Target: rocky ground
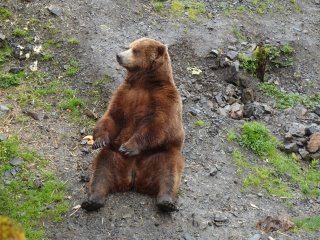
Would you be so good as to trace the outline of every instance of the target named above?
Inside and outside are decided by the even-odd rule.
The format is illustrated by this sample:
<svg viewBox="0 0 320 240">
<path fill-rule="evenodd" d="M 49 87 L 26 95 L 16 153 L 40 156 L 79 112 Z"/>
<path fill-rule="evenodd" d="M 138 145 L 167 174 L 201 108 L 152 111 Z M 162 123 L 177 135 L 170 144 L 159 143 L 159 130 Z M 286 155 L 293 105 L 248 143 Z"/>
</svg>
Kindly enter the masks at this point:
<svg viewBox="0 0 320 240">
<path fill-rule="evenodd" d="M 44 2 L 11 0 L 0 4 L 11 7 L 17 16 L 16 23 L 25 19 L 35 18 L 52 23 L 61 31 L 52 38 L 67 38 L 73 36 L 81 41 L 76 47 L 64 46 L 54 52 L 55 64 L 38 62 L 39 69 L 48 72 L 47 82 L 58 77 L 63 72 L 71 53 L 80 63 L 80 70 L 75 77 L 66 78 L 66 82 L 78 91 L 79 96 L 87 102 L 89 110 L 99 116 L 103 113 L 112 92 L 123 79 L 125 73 L 115 60 L 115 55 L 135 39 L 145 36 L 156 39 L 168 44 L 173 66 L 175 80 L 183 98 L 184 110 L 183 118 L 186 134 L 184 152 L 186 164 L 178 201 L 179 211 L 169 215 L 157 212 L 154 199 L 131 192 L 107 196 L 105 207 L 97 212 L 88 213 L 78 208 L 71 208 L 61 223 L 46 223 L 47 239 L 243 239 L 319 239 L 319 232 L 284 232 L 263 233 L 256 229 L 256 223 L 267 216 L 281 216 L 297 217 L 312 216 L 320 213 L 320 198 L 294 197 L 292 205 L 288 206 L 287 199 L 271 196 L 261 190 L 242 191 L 241 178 L 236 172 L 231 153 L 238 144 L 227 141 L 227 133 L 231 128 L 237 130 L 247 120 L 258 120 L 264 122 L 279 139 L 284 140 L 284 151 L 294 152 L 306 160 L 319 157 L 319 151 L 310 149 L 307 145 L 313 133 L 319 132 L 320 117 L 319 107 L 312 111 L 305 106 L 299 105 L 283 110 L 276 109 L 275 100 L 259 91 L 258 80 L 244 75 L 238 69 L 237 55 L 253 48 L 260 41 L 272 44 L 289 44 L 294 47 L 293 65 L 283 68 L 276 68 L 267 72 L 266 79 L 287 91 L 307 95 L 318 94 L 320 87 L 320 1 L 298 1 L 299 9 L 289 1 L 276 1 L 284 7 L 271 6 L 267 14 L 226 11 L 232 6 L 244 6 L 254 8 L 250 1 L 204 1 L 207 13 L 194 22 L 185 17 L 177 17 L 167 13 L 158 14 L 152 7 L 149 1 L 137 1 L 77 0 L 73 1 L 51 0 Z M 25 116 L 20 105 L 8 98 L 10 92 L 6 91 L 0 96 L 1 106 L 0 113 L 7 114 L 6 124 L 1 131 L 7 135 L 17 131 L 26 147 L 35 149 L 49 159 L 51 166 L 66 183 L 72 207 L 79 205 L 86 197 L 85 182 L 89 174 L 89 166 L 96 153 L 87 146 L 81 144 L 82 137 L 91 131 L 86 122 L 89 118 L 85 117 L 76 125 L 58 110 L 49 111 L 29 105 L 24 107 L 36 113 L 39 120 L 28 117 L 23 123 L 14 120 L 20 115 Z M 11 67 L 22 66 L 26 68 L 33 62 L 33 58 L 16 60 Z M 109 79 L 98 86 L 99 94 L 98 100 L 88 93 L 96 86 L 97 79 L 105 79 Z M 12 28 L 9 22 L 0 22 L 0 33 Z M 48 35 L 35 31 L 40 37 L 40 43 Z M 14 105 L 14 110 L 5 109 L 8 104 Z M 252 158 L 257 158 L 251 152 L 245 152 Z M 194 123 L 199 120 L 204 121 L 198 126 Z M 238 30 L 245 39 L 236 35 Z M 202 70 L 195 74 L 192 70 Z"/>
</svg>

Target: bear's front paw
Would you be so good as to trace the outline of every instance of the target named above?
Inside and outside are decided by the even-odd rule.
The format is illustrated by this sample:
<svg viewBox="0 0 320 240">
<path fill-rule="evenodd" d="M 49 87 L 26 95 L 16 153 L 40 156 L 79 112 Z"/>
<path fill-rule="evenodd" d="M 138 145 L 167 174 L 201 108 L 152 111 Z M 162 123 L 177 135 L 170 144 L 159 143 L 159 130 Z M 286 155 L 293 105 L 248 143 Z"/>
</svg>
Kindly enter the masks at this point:
<svg viewBox="0 0 320 240">
<path fill-rule="evenodd" d="M 93 145 L 92 144 L 92 149 L 96 149 L 104 147 L 108 145 L 110 141 L 109 142 L 109 138 L 107 135 L 104 137 L 99 137 L 95 139 Z"/>
<path fill-rule="evenodd" d="M 99 209 L 104 206 L 103 205 L 103 204 L 88 200 L 88 201 L 83 202 L 81 205 L 82 208 L 88 211 L 94 211 Z"/>
<path fill-rule="evenodd" d="M 123 155 L 130 156 L 134 156 L 139 154 L 139 150 L 137 149 L 130 149 L 129 147 L 124 144 L 122 144 L 119 149 L 119 152 L 123 154 Z"/>
</svg>

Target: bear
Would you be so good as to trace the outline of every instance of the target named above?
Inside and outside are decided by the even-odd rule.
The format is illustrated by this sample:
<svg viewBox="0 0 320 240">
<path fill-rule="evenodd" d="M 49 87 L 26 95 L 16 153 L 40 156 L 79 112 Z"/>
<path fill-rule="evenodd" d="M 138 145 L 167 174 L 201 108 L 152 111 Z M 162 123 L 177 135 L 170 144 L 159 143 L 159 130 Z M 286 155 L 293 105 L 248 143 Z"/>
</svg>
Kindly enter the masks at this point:
<svg viewBox="0 0 320 240">
<path fill-rule="evenodd" d="M 81 204 L 82 208 L 88 211 L 92 211 L 103 207 L 107 194 L 114 192 L 134 191 L 155 197 L 158 209 L 165 212 L 170 212 L 178 210 L 176 206 L 176 197 L 180 184 L 185 162 L 182 152 L 185 136 L 182 120 L 182 104 L 181 97 L 175 84 L 172 73 L 172 68 L 167 46 L 158 41 L 148 38 L 141 38 L 131 43 L 126 51 L 119 53 L 116 57 L 119 64 L 126 69 L 126 76 L 124 80 L 113 94 L 105 113 L 96 123 L 93 133 L 93 149 L 102 148 L 92 163 L 92 173 L 88 188 L 88 199 Z"/>
</svg>

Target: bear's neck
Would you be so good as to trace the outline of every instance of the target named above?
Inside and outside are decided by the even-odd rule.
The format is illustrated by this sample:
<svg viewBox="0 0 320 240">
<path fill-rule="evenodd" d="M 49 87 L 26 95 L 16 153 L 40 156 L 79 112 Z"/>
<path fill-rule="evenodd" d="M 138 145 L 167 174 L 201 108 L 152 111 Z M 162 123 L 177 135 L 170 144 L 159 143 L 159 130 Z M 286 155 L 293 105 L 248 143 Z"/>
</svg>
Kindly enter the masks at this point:
<svg viewBox="0 0 320 240">
<path fill-rule="evenodd" d="M 147 70 L 135 71 L 129 71 L 127 72 L 127 76 L 125 80 L 128 85 L 133 86 L 145 86 L 145 87 L 149 86 L 149 85 L 154 87 L 158 86 L 160 87 L 162 86 L 175 85 L 175 84 L 172 77 L 172 71 L 171 64 L 169 63 L 164 63 L 162 64 L 156 68 Z"/>
</svg>

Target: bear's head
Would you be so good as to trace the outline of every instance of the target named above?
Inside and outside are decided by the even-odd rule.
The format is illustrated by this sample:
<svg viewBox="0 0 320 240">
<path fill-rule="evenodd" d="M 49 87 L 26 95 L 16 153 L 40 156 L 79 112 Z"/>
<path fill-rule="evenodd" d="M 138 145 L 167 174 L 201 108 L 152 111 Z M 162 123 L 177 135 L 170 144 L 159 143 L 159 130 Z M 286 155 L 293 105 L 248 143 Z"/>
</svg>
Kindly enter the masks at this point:
<svg viewBox="0 0 320 240">
<path fill-rule="evenodd" d="M 155 40 L 147 38 L 141 38 L 136 40 L 129 45 L 129 49 L 121 53 L 117 54 L 117 60 L 121 66 L 125 68 L 129 71 L 150 70 L 154 69 L 163 64 L 166 58 L 168 58 L 167 47 L 163 44 Z"/>
</svg>

